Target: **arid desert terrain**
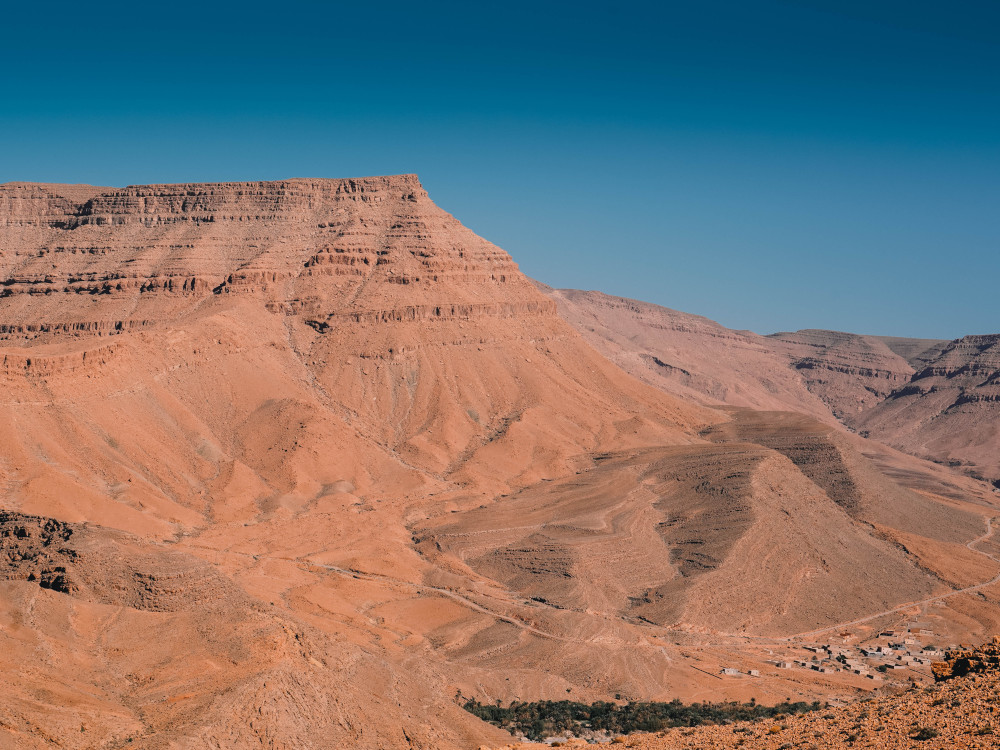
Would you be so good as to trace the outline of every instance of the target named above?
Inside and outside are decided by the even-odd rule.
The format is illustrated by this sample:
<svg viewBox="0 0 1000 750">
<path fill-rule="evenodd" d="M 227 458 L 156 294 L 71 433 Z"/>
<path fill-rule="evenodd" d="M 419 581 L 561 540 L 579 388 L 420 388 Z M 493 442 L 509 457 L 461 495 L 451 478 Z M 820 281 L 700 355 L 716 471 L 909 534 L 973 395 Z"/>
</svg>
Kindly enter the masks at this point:
<svg viewBox="0 0 1000 750">
<path fill-rule="evenodd" d="M 0 748 L 275 748 L 467 748 L 504 746 L 513 738 L 462 709 L 458 695 L 479 700 L 821 700 L 840 704 L 929 684 L 943 648 L 1000 634 L 1000 378 L 1000 334 L 939 341 L 808 330 L 763 336 L 639 301 L 546 287 L 524 276 L 509 255 L 433 204 L 415 175 L 350 179 L 104 187 L 12 183 L 0 189 Z"/>
</svg>

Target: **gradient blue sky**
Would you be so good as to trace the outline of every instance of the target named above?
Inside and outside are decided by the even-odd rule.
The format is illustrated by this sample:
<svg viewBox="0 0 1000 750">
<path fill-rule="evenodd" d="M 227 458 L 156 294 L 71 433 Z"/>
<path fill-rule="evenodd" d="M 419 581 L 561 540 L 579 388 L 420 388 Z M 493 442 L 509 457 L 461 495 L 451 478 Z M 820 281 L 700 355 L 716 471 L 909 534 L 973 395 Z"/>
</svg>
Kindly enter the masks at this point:
<svg viewBox="0 0 1000 750">
<path fill-rule="evenodd" d="M 694 0 L 684 3 L 289 2 L 280 3 L 8 3 L 0 27 L 0 179 L 105 184 L 355 176 L 417 172 L 434 200 L 479 233 L 508 250 L 526 273 L 554 286 L 599 289 L 713 317 L 728 326 L 763 332 L 815 327 L 898 335 L 945 337 L 1000 331 L 1000 4 L 994 0 L 946 3 L 935 0 Z"/>
</svg>

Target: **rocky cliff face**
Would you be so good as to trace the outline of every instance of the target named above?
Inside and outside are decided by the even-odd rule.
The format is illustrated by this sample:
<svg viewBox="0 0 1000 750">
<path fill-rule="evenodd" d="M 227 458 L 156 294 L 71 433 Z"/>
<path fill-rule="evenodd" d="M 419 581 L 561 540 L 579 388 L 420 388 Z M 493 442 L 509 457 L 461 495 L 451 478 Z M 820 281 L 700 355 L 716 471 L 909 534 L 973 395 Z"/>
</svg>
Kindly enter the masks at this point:
<svg viewBox="0 0 1000 750">
<path fill-rule="evenodd" d="M 768 337 L 778 343 L 776 349 L 788 357 L 790 366 L 799 373 L 810 392 L 819 396 L 838 419 L 847 418 L 876 404 L 909 380 L 915 370 L 906 359 L 893 351 L 879 338 L 831 331 L 804 330 L 793 333 L 778 333 Z"/>
<path fill-rule="evenodd" d="M 261 294 L 280 313 L 314 315 L 320 326 L 330 315 L 373 315 L 387 320 L 414 315 L 415 305 L 401 311 L 383 309 L 385 300 L 397 297 L 382 285 L 412 285 L 411 298 L 428 297 L 423 315 L 504 314 L 524 308 L 551 315 L 554 306 L 531 292 L 507 254 L 477 237 L 431 203 L 414 175 L 356 180 L 295 180 L 267 183 L 147 186 L 98 191 L 12 184 L 0 187 L 0 271 L 5 334 L 9 340 L 46 340 L 54 334 L 111 334 L 170 322 L 215 295 Z"/>
<path fill-rule="evenodd" d="M 9 345 L 4 367 L 39 375 L 88 362 L 99 367 L 105 339 L 146 330 L 154 338 L 166 330 L 224 318 L 235 310 L 286 341 L 298 367 L 360 421 L 367 435 L 423 466 L 443 471 L 459 456 L 492 441 L 501 425 L 514 421 L 548 432 L 527 410 L 549 390 L 579 389 L 586 374 L 585 402 L 615 391 L 613 368 L 590 351 L 556 315 L 554 304 L 535 290 L 504 251 L 475 235 L 430 201 L 414 175 L 347 180 L 294 180 L 265 183 L 139 186 L 105 191 L 11 184 L 1 189 L 8 220 L 0 232 L 0 339 Z M 572 444 L 592 442 L 599 421 L 576 403 L 555 408 L 585 418 Z M 664 403 L 662 409 L 637 408 L 641 413 L 673 415 L 675 423 L 699 419 L 692 410 Z M 562 436 L 552 441 L 551 459 L 560 461 Z M 503 382 L 487 383 L 486 373 L 498 373 Z M 675 429 L 657 415 L 658 429 Z M 612 407 L 624 415 L 631 409 L 625 403 Z M 657 399 L 651 392 L 626 398 Z M 569 371 L 562 361 L 579 358 Z M 437 431 L 432 447 L 426 436 Z"/>
<path fill-rule="evenodd" d="M 873 437 L 912 453 L 960 467 L 976 476 L 981 476 L 1000 486 L 1000 345 L 1000 334 L 981 336 L 967 336 L 947 344 L 936 357 L 929 360 L 904 384 L 873 408 L 855 417 L 850 423 Z"/>
<path fill-rule="evenodd" d="M 977 648 L 960 648 L 948 650 L 945 654 L 944 660 L 933 665 L 933 671 L 936 681 L 944 681 L 962 677 L 971 674 L 986 674 L 995 678 L 1000 677 L 1000 637 L 995 637 L 990 641 Z"/>
</svg>

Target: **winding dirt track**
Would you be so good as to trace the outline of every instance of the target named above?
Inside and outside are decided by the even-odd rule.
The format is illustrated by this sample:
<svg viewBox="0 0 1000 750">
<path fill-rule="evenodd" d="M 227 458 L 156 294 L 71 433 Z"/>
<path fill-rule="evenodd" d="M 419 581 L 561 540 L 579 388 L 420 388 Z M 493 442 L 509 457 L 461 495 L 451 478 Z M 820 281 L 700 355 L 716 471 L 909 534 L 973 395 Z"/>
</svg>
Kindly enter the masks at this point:
<svg viewBox="0 0 1000 750">
<path fill-rule="evenodd" d="M 408 587 L 416 591 L 441 595 L 449 598 L 473 610 L 489 616 L 544 638 L 567 642 L 584 643 L 584 640 L 565 637 L 546 632 L 513 617 L 496 613 L 449 589 L 410 582 L 377 574 L 371 574 L 324 564 L 308 562 L 308 566 L 324 569 L 346 577 L 380 582 Z"/>
</svg>

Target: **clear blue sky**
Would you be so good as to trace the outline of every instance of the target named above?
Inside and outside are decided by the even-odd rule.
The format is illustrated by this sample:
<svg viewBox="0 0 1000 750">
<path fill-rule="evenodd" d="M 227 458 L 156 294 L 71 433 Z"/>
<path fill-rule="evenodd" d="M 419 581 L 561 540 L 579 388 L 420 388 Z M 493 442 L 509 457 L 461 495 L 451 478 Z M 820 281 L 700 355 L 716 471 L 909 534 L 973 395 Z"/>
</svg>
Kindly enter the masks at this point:
<svg viewBox="0 0 1000 750">
<path fill-rule="evenodd" d="M 103 184 L 356 176 L 416 171 L 437 203 L 512 254 L 527 274 L 556 286 L 599 289 L 713 317 L 731 327 L 767 332 L 809 327 L 946 338 L 1000 330 L 1000 4 L 994 0 L 757 0 L 615 3 L 268 2 L 213 3 L 178 4 L 131 3 L 9 3 L 0 22 L 0 179 Z"/>
</svg>

